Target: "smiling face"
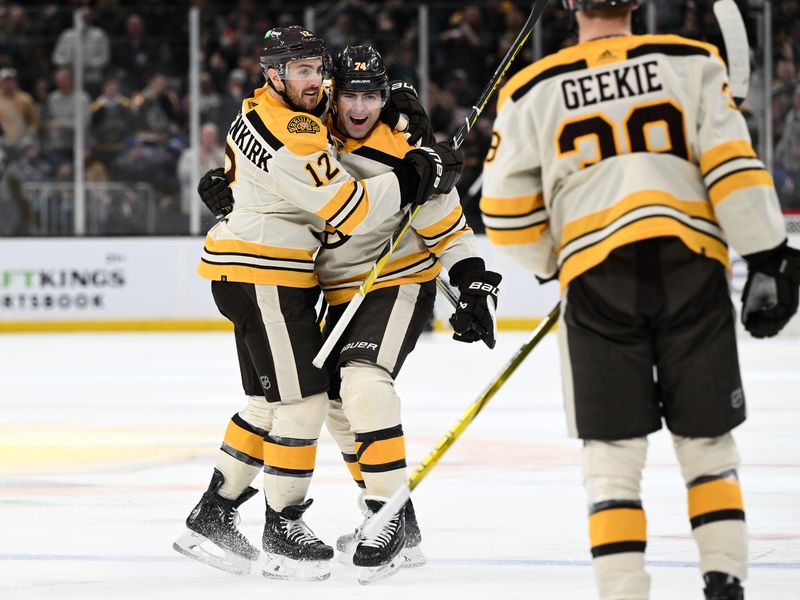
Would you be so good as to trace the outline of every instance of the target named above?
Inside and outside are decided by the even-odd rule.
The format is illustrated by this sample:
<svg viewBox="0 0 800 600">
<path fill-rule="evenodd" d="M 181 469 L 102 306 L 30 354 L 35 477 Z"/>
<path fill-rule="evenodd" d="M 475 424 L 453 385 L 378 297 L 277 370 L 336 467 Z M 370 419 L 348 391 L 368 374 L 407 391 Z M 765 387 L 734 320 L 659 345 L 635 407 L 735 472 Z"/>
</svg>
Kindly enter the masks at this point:
<svg viewBox="0 0 800 600">
<path fill-rule="evenodd" d="M 360 139 L 367 135 L 378 120 L 382 106 L 382 100 L 380 91 L 339 91 L 336 101 L 337 117 L 337 126 L 351 138 Z"/>
<path fill-rule="evenodd" d="M 312 111 L 319 103 L 323 74 L 323 62 L 321 57 L 290 61 L 286 67 L 286 75 L 282 81 L 275 69 L 269 69 L 270 77 L 277 91 L 285 91 L 290 101 L 297 107 L 305 111 Z"/>
</svg>

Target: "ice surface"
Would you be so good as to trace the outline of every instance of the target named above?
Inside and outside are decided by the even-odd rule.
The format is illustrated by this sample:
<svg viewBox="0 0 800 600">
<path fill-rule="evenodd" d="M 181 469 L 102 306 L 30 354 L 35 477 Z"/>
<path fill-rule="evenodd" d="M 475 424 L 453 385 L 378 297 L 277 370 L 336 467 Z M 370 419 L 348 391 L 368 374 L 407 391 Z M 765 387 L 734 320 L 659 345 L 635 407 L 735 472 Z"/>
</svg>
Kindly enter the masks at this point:
<svg viewBox="0 0 800 600">
<path fill-rule="evenodd" d="M 406 571 L 370 587 L 358 586 L 354 568 L 335 563 L 330 581 L 304 584 L 266 580 L 258 574 L 237 578 L 188 560 L 170 547 L 209 479 L 215 454 L 229 417 L 243 406 L 231 334 L 179 334 L 0 335 L 0 597 L 4 600 L 135 600 L 308 598 L 341 599 L 590 599 L 595 597 L 587 543 L 587 525 L 579 467 L 579 444 L 565 436 L 555 338 L 546 338 L 413 494 L 430 563 L 424 568 Z M 740 346 L 750 417 L 736 432 L 743 461 L 741 472 L 751 536 L 751 574 L 746 586 L 749 599 L 787 600 L 800 598 L 800 340 L 791 338 L 767 341 L 742 340 Z M 399 380 L 410 466 L 416 466 L 524 340 L 524 334 L 502 332 L 496 350 L 455 343 L 441 333 L 424 338 L 409 359 Z M 653 435 L 643 485 L 649 528 L 648 556 L 654 600 L 701 599 L 701 586 L 686 511 L 684 489 L 667 434 Z M 331 438 L 324 432 L 310 495 L 316 499 L 307 519 L 318 535 L 330 543 L 360 522 L 355 490 Z M 258 544 L 264 507 L 258 496 L 242 507 L 243 531 Z"/>
</svg>

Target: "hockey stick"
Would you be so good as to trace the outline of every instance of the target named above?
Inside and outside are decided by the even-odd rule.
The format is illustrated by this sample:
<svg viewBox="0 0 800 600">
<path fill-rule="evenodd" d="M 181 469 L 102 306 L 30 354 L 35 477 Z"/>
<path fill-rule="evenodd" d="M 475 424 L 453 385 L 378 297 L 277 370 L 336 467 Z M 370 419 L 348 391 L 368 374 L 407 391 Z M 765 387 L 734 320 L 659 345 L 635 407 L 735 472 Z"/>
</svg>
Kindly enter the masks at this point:
<svg viewBox="0 0 800 600">
<path fill-rule="evenodd" d="M 380 510 L 369 518 L 362 531 L 362 538 L 374 538 L 391 518 L 408 500 L 413 491 L 470 424 L 533 349 L 557 321 L 560 310 L 560 304 L 556 304 L 549 314 L 532 332 L 529 337 L 506 364 L 503 369 L 462 415 L 457 422 L 439 441 L 434 448 L 420 464 L 402 487 L 398 489 Z"/>
<path fill-rule="evenodd" d="M 732 95 L 737 106 L 741 105 L 747 95 L 749 89 L 750 67 L 749 45 L 743 17 L 737 5 L 734 0 L 717 0 L 712 7 L 723 37 L 728 61 L 728 71 Z"/>
<path fill-rule="evenodd" d="M 318 368 L 322 368 L 326 359 L 350 322 L 364 299 L 410 226 L 411 222 L 422 206 L 418 205 L 413 208 L 406 208 L 401 219 L 369 273 L 349 303 L 341 317 L 328 336 L 312 362 Z M 516 56 L 527 41 L 549 0 L 536 0 L 526 22 L 469 114 L 450 142 L 453 149 L 458 149 L 484 109 Z"/>
</svg>

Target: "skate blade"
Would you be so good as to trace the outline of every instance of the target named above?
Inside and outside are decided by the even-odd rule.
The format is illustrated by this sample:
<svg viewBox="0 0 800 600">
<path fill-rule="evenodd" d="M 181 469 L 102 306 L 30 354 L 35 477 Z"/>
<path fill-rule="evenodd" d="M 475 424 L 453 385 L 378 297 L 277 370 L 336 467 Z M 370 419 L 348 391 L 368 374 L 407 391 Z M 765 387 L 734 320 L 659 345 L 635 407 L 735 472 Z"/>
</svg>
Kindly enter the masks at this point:
<svg viewBox="0 0 800 600">
<path fill-rule="evenodd" d="M 251 571 L 252 561 L 217 546 L 205 537 L 190 530 L 188 530 L 173 543 L 173 549 L 190 558 L 207 565 L 237 576 L 248 575 Z M 223 555 L 211 553 L 203 547 L 204 543 L 212 547 Z"/>
<path fill-rule="evenodd" d="M 265 553 L 266 561 L 262 573 L 264 577 L 283 580 L 306 581 L 321 581 L 330 578 L 330 570 L 329 561 L 324 560 L 318 561 L 295 560 L 282 555 Z"/>
<path fill-rule="evenodd" d="M 357 567 L 358 571 L 358 582 L 362 585 L 368 585 L 380 581 L 389 577 L 396 573 L 403 566 L 404 560 L 399 554 L 388 563 L 375 567 Z"/>
<path fill-rule="evenodd" d="M 418 545 L 413 547 L 404 547 L 399 556 L 404 560 L 400 568 L 416 568 L 424 566 L 428 561 Z"/>
</svg>

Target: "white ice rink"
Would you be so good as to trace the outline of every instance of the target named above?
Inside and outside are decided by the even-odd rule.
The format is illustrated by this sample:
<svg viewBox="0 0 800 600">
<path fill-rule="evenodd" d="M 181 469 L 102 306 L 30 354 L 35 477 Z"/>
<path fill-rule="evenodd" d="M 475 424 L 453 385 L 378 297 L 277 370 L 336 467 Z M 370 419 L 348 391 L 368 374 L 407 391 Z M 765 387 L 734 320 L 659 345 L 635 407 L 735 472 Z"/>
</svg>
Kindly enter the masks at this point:
<svg viewBox="0 0 800 600">
<path fill-rule="evenodd" d="M 429 564 L 365 588 L 357 584 L 354 568 L 336 564 L 329 581 L 304 584 L 266 580 L 258 570 L 248 577 L 234 577 L 184 558 L 171 549 L 172 540 L 183 530 L 183 521 L 208 483 L 216 451 L 229 417 L 243 406 L 232 334 L 108 334 L 0 335 L 0 600 L 134 600 L 397 599 L 428 600 L 509 599 L 578 600 L 594 598 L 577 441 L 566 439 L 555 338 L 545 339 L 414 494 Z M 750 533 L 750 576 L 745 585 L 749 600 L 798 600 L 800 591 L 800 338 L 761 341 L 742 339 L 740 347 L 750 419 L 736 431 L 743 462 L 741 473 Z M 523 341 L 523 334 L 502 332 L 495 351 L 454 343 L 442 333 L 423 338 L 399 378 L 410 466 L 416 466 Z M 653 435 L 643 486 L 649 533 L 647 553 L 654 600 L 701 599 L 702 591 L 686 511 L 685 491 L 666 433 Z M 307 514 L 310 525 L 328 543 L 358 524 L 357 492 L 327 432 L 321 440 L 311 495 L 316 501 Z M 242 507 L 242 530 L 258 544 L 263 521 L 263 500 L 258 496 Z"/>
</svg>

